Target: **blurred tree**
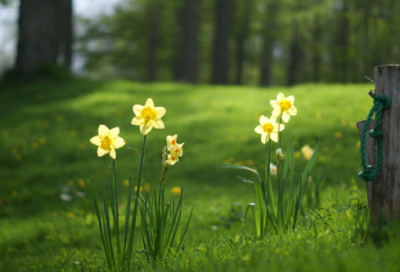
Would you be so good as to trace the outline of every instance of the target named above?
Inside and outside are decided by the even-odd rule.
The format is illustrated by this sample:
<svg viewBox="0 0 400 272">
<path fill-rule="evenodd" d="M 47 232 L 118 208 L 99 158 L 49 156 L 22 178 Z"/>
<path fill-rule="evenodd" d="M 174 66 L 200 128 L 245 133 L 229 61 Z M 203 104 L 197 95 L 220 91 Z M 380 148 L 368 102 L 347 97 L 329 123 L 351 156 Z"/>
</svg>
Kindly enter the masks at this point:
<svg viewBox="0 0 400 272">
<path fill-rule="evenodd" d="M 228 48 L 229 42 L 231 21 L 233 9 L 233 0 L 217 0 L 216 9 L 215 32 L 214 41 L 213 60 L 213 65 L 212 84 L 228 84 L 229 62 L 228 64 L 229 54 L 229 50 Z"/>
<path fill-rule="evenodd" d="M 73 28 L 72 27 L 72 0 L 20 0 L 18 25 L 19 29 L 18 35 L 17 56 L 15 66 L 15 70 L 25 73 L 29 73 L 39 66 L 46 64 L 55 64 L 59 63 L 67 66 L 71 65 Z"/>
<path fill-rule="evenodd" d="M 177 48 L 177 64 L 175 72 L 175 80 L 192 83 L 197 83 L 198 75 L 198 53 L 199 43 L 200 7 L 200 0 L 184 0 L 184 7 L 179 10 L 178 18 L 180 18 L 179 22 L 181 35 L 180 36 L 180 44 Z"/>
<path fill-rule="evenodd" d="M 236 55 L 235 59 L 236 63 L 236 73 L 234 83 L 238 85 L 242 85 L 243 70 L 245 59 L 246 61 L 245 54 L 245 45 L 249 38 L 250 33 L 250 19 L 251 15 L 254 11 L 253 12 L 254 0 L 249 0 L 244 2 L 240 1 L 235 1 L 235 10 L 234 8 L 236 14 L 235 19 L 235 26 L 236 34 L 235 32 Z"/>
<path fill-rule="evenodd" d="M 274 1 L 270 1 L 266 6 L 265 16 L 262 28 L 262 31 L 260 35 L 261 39 L 261 50 L 260 57 L 261 55 L 260 69 L 259 84 L 262 86 L 269 86 L 271 83 L 271 68 L 273 60 L 273 49 L 274 43 L 278 36 L 277 21 L 278 11 L 279 4 Z"/>
</svg>

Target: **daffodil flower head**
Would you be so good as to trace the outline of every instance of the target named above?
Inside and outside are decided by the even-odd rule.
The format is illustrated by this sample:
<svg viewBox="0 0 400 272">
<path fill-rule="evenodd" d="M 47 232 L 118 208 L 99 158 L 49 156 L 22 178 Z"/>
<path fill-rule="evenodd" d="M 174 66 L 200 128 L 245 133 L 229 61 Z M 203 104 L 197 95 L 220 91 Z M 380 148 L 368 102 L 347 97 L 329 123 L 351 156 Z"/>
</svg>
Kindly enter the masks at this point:
<svg viewBox="0 0 400 272">
<path fill-rule="evenodd" d="M 180 157 L 182 157 L 183 153 L 183 148 L 181 147 L 185 144 L 183 143 L 181 144 L 177 144 L 173 146 L 171 145 L 169 149 L 168 149 L 170 153 L 173 153 L 179 156 Z"/>
<path fill-rule="evenodd" d="M 288 122 L 290 118 L 290 116 L 295 116 L 297 113 L 297 109 L 293 106 L 294 102 L 294 96 L 288 96 L 287 98 L 281 93 L 279 93 L 276 100 L 271 100 L 270 103 L 273 108 L 274 108 L 272 114 L 275 117 L 281 117 L 284 122 Z"/>
<path fill-rule="evenodd" d="M 259 125 L 255 128 L 255 132 L 261 134 L 261 143 L 266 144 L 269 140 L 271 137 L 271 140 L 277 142 L 278 140 L 278 131 L 282 131 L 283 130 L 285 126 L 281 124 L 282 125 L 280 125 L 276 123 L 276 119 L 274 117 L 268 118 L 262 115 L 259 120 L 260 125 Z"/>
<path fill-rule="evenodd" d="M 175 146 L 177 143 L 177 139 L 178 135 L 176 134 L 172 136 L 167 136 L 166 138 L 167 144 L 167 146 L 168 150 L 171 146 Z"/>
<path fill-rule="evenodd" d="M 277 173 L 277 166 L 275 164 L 271 163 L 270 164 L 270 174 L 272 175 L 276 175 Z"/>
<path fill-rule="evenodd" d="M 174 153 L 170 153 L 169 155 L 168 153 L 168 157 L 167 161 L 170 165 L 174 165 L 175 163 L 179 161 L 179 155 Z"/>
<path fill-rule="evenodd" d="M 100 125 L 98 129 L 98 136 L 95 136 L 90 139 L 91 143 L 98 146 L 97 153 L 99 157 L 100 157 L 108 153 L 109 153 L 112 158 L 116 160 L 116 153 L 115 149 L 119 148 L 125 145 L 125 141 L 120 137 L 118 136 L 119 132 L 120 132 L 119 127 L 114 128 L 110 130 L 104 125 Z"/>
<path fill-rule="evenodd" d="M 132 119 L 132 124 L 140 126 L 140 130 L 143 135 L 147 135 L 151 131 L 153 127 L 157 129 L 164 129 L 164 124 L 161 118 L 166 114 L 166 109 L 162 107 L 155 107 L 152 99 L 148 98 L 144 106 L 137 104 L 133 106 L 133 111 L 136 116 Z"/>
<path fill-rule="evenodd" d="M 305 160 L 310 160 L 314 152 L 314 150 L 307 145 L 306 145 L 302 147 L 301 151 Z"/>
</svg>

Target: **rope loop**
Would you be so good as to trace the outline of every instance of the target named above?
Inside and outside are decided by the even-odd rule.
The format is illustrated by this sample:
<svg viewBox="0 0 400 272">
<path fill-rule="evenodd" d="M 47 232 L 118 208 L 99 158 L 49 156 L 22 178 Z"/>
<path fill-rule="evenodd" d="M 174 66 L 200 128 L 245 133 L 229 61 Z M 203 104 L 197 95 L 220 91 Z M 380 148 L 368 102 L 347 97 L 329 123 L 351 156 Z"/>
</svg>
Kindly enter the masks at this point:
<svg viewBox="0 0 400 272">
<path fill-rule="evenodd" d="M 382 148 L 382 144 L 383 132 L 381 124 L 382 124 L 382 111 L 385 109 L 390 107 L 390 97 L 386 95 L 376 95 L 371 91 L 369 94 L 373 97 L 374 101 L 373 107 L 372 107 L 364 124 L 361 136 L 361 158 L 363 170 L 357 174 L 360 178 L 367 182 L 373 180 L 381 170 L 383 153 Z M 370 130 L 368 133 L 369 136 L 374 138 L 377 142 L 377 158 L 375 168 L 367 164 L 366 155 L 366 141 L 367 131 L 371 121 L 375 112 L 375 128 Z"/>
</svg>

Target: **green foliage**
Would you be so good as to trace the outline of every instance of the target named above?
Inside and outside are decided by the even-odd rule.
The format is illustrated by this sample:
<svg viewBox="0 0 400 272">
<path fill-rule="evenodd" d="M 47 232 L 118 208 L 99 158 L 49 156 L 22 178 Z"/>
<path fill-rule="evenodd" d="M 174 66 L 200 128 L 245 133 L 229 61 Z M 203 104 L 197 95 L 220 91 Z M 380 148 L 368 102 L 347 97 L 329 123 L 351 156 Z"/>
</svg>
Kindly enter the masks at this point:
<svg viewBox="0 0 400 272">
<path fill-rule="evenodd" d="M 304 84 L 291 88 L 274 88 L 193 86 L 167 83 L 143 84 L 125 81 L 95 81 L 76 79 L 68 82 L 37 81 L 27 85 L 15 83 L 2 87 L 0 94 L 0 237 L 0 271 L 106 271 L 108 267 L 104 254 L 91 194 L 91 178 L 107 180 L 110 172 L 98 169 L 107 169 L 109 158 L 96 156 L 96 148 L 88 140 L 96 134 L 98 125 L 119 126 L 129 148 L 118 149 L 118 180 L 119 204 L 126 207 L 128 191 L 122 178 L 137 175 L 137 162 L 143 138 L 131 132 L 132 105 L 150 98 L 167 109 L 164 121 L 165 129 L 152 131 L 147 152 L 142 179 L 154 188 L 158 185 L 160 171 L 153 171 L 154 163 L 159 164 L 160 154 L 166 135 L 172 135 L 178 131 L 188 147 L 179 162 L 180 171 L 170 171 L 166 192 L 170 190 L 170 184 L 183 184 L 185 188 L 185 205 L 196 207 L 183 243 L 176 255 L 158 267 L 148 263 L 144 254 L 133 254 L 131 270 L 148 271 L 281 271 L 399 271 L 400 227 L 394 222 L 380 233 L 369 229 L 365 187 L 365 183 L 356 177 L 361 167 L 358 133 L 353 122 L 364 119 L 373 103 L 367 93 L 373 86 L 369 84 L 355 85 Z M 215 165 L 220 162 L 235 164 L 263 169 L 264 156 L 254 128 L 269 102 L 279 91 L 295 95 L 298 114 L 284 131 L 293 137 L 294 151 L 307 144 L 314 147 L 320 138 L 320 148 L 314 165 L 313 181 L 319 181 L 319 203 L 313 192 L 304 194 L 304 205 L 299 212 L 298 223 L 294 232 L 257 239 L 253 237 L 254 227 L 246 222 L 228 224 L 220 216 L 230 219 L 233 200 L 243 206 L 255 201 L 253 185 L 246 186 L 235 178 L 236 174 L 252 180 L 254 173 L 226 171 Z M 143 248 L 138 223 L 132 248 Z M 301 173 L 306 162 L 301 156 L 295 166 L 295 173 Z M 69 202 L 59 198 L 66 186 L 74 189 L 67 192 L 72 198 Z M 119 216 L 120 238 L 124 237 L 124 210 Z M 182 209 L 182 218 L 189 218 L 190 209 Z M 313 204 L 311 210 L 305 208 L 309 198 Z M 78 191 L 87 194 L 83 197 L 76 195 Z"/>
</svg>

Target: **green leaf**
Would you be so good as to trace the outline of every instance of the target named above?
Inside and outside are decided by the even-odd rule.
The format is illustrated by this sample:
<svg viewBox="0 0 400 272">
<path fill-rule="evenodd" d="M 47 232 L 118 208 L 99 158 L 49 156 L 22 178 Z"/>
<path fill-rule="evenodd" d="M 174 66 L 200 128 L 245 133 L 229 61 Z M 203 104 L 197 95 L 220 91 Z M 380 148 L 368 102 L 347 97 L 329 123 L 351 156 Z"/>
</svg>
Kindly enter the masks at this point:
<svg viewBox="0 0 400 272">
<path fill-rule="evenodd" d="M 243 177 L 238 175 L 237 178 L 246 183 L 254 183 L 254 182 Z"/>
<path fill-rule="evenodd" d="M 245 166 L 230 164 L 216 164 L 220 167 L 225 168 L 237 169 L 246 170 L 252 172 L 256 174 L 261 184 L 262 181 L 259 174 L 256 170 L 253 169 Z"/>
</svg>

